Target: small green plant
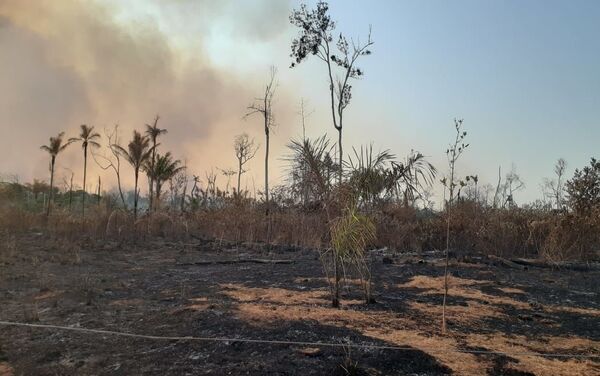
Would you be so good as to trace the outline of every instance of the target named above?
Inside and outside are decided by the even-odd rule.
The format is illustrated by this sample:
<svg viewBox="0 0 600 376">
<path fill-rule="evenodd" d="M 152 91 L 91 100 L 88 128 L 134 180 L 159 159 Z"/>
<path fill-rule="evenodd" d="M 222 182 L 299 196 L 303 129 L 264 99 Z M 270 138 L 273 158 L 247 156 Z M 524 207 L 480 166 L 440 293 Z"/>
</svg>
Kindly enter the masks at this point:
<svg viewBox="0 0 600 376">
<path fill-rule="evenodd" d="M 360 277 L 366 303 L 370 303 L 373 301 L 371 293 L 371 274 L 370 265 L 365 251 L 367 246 L 375 240 L 375 226 L 372 220 L 366 216 L 358 213 L 356 205 L 354 201 L 344 212 L 342 215 L 334 220 L 331 225 L 331 248 L 330 250 L 334 268 L 333 298 L 333 302 L 339 304 L 339 284 L 342 274 L 345 274 L 346 266 L 352 266 L 357 270 Z"/>
<path fill-rule="evenodd" d="M 336 375 L 351 376 L 357 376 L 362 374 L 361 370 L 358 364 L 358 361 L 353 360 L 351 352 L 351 348 L 348 346 L 343 346 L 344 358 L 343 362 L 338 365 L 337 371 Z"/>
</svg>

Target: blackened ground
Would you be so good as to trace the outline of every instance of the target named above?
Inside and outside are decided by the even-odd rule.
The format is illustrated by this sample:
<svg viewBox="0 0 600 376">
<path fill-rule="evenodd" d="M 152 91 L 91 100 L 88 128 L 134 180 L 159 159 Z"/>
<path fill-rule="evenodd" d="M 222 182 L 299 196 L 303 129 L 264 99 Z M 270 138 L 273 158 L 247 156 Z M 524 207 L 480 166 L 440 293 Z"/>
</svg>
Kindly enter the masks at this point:
<svg viewBox="0 0 600 376">
<path fill-rule="evenodd" d="M 378 350 L 235 342 L 161 341 L 51 330 L 0 326 L 0 373 L 32 375 L 132 374 L 297 375 L 429 375 L 485 373 L 496 375 L 567 374 L 571 371 L 600 372 L 597 362 L 566 359 L 557 362 L 551 359 L 489 354 L 470 355 L 465 361 L 451 350 L 499 351 L 510 345 L 520 350 L 599 354 L 600 314 L 598 272 L 553 271 L 545 269 L 515 270 L 481 264 L 455 264 L 451 267 L 457 293 L 449 295 L 449 336 L 439 336 L 439 315 L 432 311 L 441 305 L 442 291 L 436 287 L 443 270 L 439 255 L 373 254 L 373 268 L 376 304 L 362 305 L 360 290 L 355 284 L 344 290 L 344 309 L 335 311 L 328 303 L 327 289 L 317 252 L 279 247 L 268 252 L 255 247 L 200 241 L 174 243 L 158 240 L 135 244 L 87 242 L 74 246 L 33 234 L 19 238 L 17 252 L 0 260 L 0 320 L 35 322 L 166 336 L 224 337 L 400 346 L 411 350 Z M 243 259 L 247 258 L 290 259 L 292 264 L 262 264 L 194 265 L 195 261 Z M 477 338 L 489 338 L 491 343 L 483 345 Z"/>
</svg>

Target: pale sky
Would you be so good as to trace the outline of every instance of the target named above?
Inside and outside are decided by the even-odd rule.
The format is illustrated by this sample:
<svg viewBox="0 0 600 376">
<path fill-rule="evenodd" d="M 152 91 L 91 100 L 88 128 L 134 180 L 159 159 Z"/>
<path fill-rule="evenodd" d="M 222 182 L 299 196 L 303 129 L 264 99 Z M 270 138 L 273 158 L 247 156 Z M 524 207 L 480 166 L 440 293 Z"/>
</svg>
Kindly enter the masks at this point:
<svg viewBox="0 0 600 376">
<path fill-rule="evenodd" d="M 233 136 L 246 130 L 264 145 L 259 118 L 242 121 L 246 107 L 261 90 L 271 65 L 278 67 L 279 81 L 276 103 L 278 127 L 272 141 L 273 183 L 279 182 L 284 170 L 282 159 L 288 138 L 301 134 L 297 109 L 301 97 L 314 113 L 308 120 L 308 135 L 335 134 L 328 116 L 326 71 L 320 61 L 313 59 L 290 70 L 289 45 L 296 32 L 288 21 L 289 10 L 300 3 L 295 1 L 160 1 L 156 0 L 100 1 L 1 0 L 0 5 L 0 88 L 0 128 L 6 136 L 0 140 L 0 173 L 17 173 L 22 179 L 47 178 L 47 158 L 38 148 L 61 129 L 74 136 L 79 123 L 93 124 L 100 130 L 119 121 L 126 141 L 134 127 L 140 129 L 158 113 L 169 132 L 162 145 L 187 162 L 191 173 L 203 175 L 206 169 L 234 167 Z M 339 30 L 351 37 L 364 37 L 372 24 L 373 54 L 359 64 L 365 71 L 365 78 L 353 83 L 354 95 L 345 120 L 345 149 L 372 141 L 380 149 L 390 149 L 401 158 L 413 148 L 427 154 L 442 173 L 446 170 L 444 153 L 452 135 L 454 117 L 464 118 L 470 147 L 460 162 L 459 174 L 479 174 L 481 182 L 495 184 L 499 164 L 507 172 L 514 162 L 527 188 L 515 197 L 520 204 L 540 197 L 539 185 L 544 177 L 551 176 L 554 161 L 562 156 L 569 164 L 568 175 L 599 153 L 600 126 L 600 1 L 476 1 L 367 1 L 331 0 L 330 10 Z M 72 147 L 58 163 L 81 176 L 80 148 Z M 252 176 L 258 185 L 263 180 L 261 150 L 246 178 L 250 189 Z"/>
</svg>

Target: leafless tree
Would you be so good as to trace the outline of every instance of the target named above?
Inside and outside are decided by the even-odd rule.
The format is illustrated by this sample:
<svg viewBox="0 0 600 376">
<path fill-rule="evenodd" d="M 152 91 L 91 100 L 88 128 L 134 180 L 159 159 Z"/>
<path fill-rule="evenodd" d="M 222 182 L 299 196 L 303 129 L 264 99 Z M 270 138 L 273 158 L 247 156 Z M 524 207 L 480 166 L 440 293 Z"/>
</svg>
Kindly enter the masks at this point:
<svg viewBox="0 0 600 376">
<path fill-rule="evenodd" d="M 309 191 L 308 182 L 306 178 L 308 174 L 308 166 L 304 163 L 300 168 L 300 170 L 295 172 L 297 179 L 300 190 L 301 197 L 303 206 L 307 206 Z M 306 139 L 306 121 L 308 117 L 314 113 L 314 110 L 308 112 L 306 109 L 306 102 L 303 97 L 301 99 L 298 114 L 301 118 L 302 133 L 302 137 L 303 143 Z"/>
<path fill-rule="evenodd" d="M 181 170 L 178 170 L 169 180 L 169 187 L 171 199 L 171 208 L 176 209 L 178 205 L 180 210 L 182 212 L 184 211 L 186 191 L 187 189 L 188 177 L 186 171 L 186 167 L 187 166 L 183 165 Z"/>
<path fill-rule="evenodd" d="M 254 114 L 260 114 L 263 119 L 266 144 L 265 145 L 265 159 L 264 163 L 265 167 L 265 177 L 264 190 L 266 209 L 265 213 L 268 217 L 269 213 L 270 204 L 269 199 L 269 159 L 270 131 L 275 125 L 272 104 L 276 89 L 277 84 L 276 77 L 277 69 L 273 66 L 271 66 L 269 80 L 265 87 L 264 92 L 261 97 L 255 99 L 254 103 L 248 106 L 248 111 L 245 116 L 246 118 Z"/>
<path fill-rule="evenodd" d="M 314 110 L 310 111 L 307 111 L 306 107 L 307 101 L 306 102 L 304 98 L 301 98 L 298 114 L 301 118 L 302 134 L 302 139 L 305 140 L 306 138 L 306 119 L 311 116 L 314 112 Z"/>
<path fill-rule="evenodd" d="M 507 206 L 512 207 L 516 206 L 516 202 L 514 196 L 515 193 L 525 188 L 525 184 L 521 179 L 516 170 L 516 166 L 513 164 L 510 171 L 506 174 L 505 178 L 505 182 L 501 190 L 503 199 L 503 209 Z"/>
<path fill-rule="evenodd" d="M 71 169 L 64 167 L 62 168 L 69 172 L 70 176 L 69 180 L 65 177 L 63 177 L 63 184 L 65 188 L 65 192 L 69 191 L 68 201 L 68 205 L 69 211 L 71 211 L 72 205 L 73 182 L 74 177 L 74 173 Z"/>
<path fill-rule="evenodd" d="M 485 183 L 480 189 L 480 201 L 482 205 L 487 206 L 492 206 L 493 204 L 493 198 L 492 194 L 495 190 L 494 186 L 489 183 Z"/>
<path fill-rule="evenodd" d="M 493 205 L 492 203 L 493 208 L 498 208 L 500 203 L 500 197 L 502 186 L 502 181 L 501 170 L 502 172 L 501 166 L 499 166 L 498 171 L 498 181 L 496 186 L 494 195 L 493 200 Z"/>
<path fill-rule="evenodd" d="M 241 194 L 240 188 L 241 186 L 241 175 L 248 171 L 244 169 L 244 165 L 254 157 L 259 147 L 255 144 L 254 140 L 249 138 L 248 134 L 243 133 L 235 137 L 234 142 L 234 148 L 238 164 L 237 195 L 240 196 Z"/>
<path fill-rule="evenodd" d="M 110 154 L 104 153 L 103 154 L 92 152 L 92 155 L 97 165 L 103 170 L 112 169 L 117 179 L 117 186 L 123 207 L 126 211 L 127 207 L 122 189 L 121 180 L 121 153 L 118 151 L 121 149 L 119 131 L 119 126 L 117 123 L 111 131 L 109 131 L 105 128 L 104 133 L 108 141 L 107 147 Z"/>
<path fill-rule="evenodd" d="M 565 171 L 567 166 L 567 162 L 562 158 L 557 160 L 557 161 L 554 167 L 555 179 L 544 179 L 542 188 L 546 196 L 551 196 L 553 200 L 557 210 L 559 210 L 563 207 L 564 185 L 564 179 Z"/>
</svg>

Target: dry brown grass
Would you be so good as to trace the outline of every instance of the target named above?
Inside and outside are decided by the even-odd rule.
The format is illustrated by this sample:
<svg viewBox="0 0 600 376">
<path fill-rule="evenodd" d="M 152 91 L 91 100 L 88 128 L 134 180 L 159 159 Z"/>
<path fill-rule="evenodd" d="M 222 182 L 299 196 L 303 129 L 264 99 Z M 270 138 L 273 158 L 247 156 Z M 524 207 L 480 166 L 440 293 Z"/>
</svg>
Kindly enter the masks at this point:
<svg viewBox="0 0 600 376">
<path fill-rule="evenodd" d="M 497 333 L 486 335 L 452 333 L 446 336 L 438 335 L 440 305 L 412 302 L 409 307 L 419 312 L 417 316 L 430 318 L 429 328 L 425 328 L 408 318 L 393 312 L 357 310 L 362 301 L 347 301 L 345 311 L 330 307 L 327 290 L 297 291 L 280 288 L 251 288 L 236 284 L 224 284 L 223 288 L 226 295 L 236 300 L 235 310 L 237 317 L 253 325 L 262 326 L 279 321 L 315 321 L 321 324 L 353 329 L 366 336 L 382 340 L 397 346 L 409 346 L 430 354 L 459 375 L 473 375 L 484 374 L 494 366 L 492 359 L 471 354 L 454 352 L 463 348 L 465 343 L 469 346 L 485 348 L 490 351 L 512 353 L 555 352 L 588 353 L 590 348 L 600 350 L 596 341 L 576 337 L 569 338 L 545 336 L 535 340 L 522 336 Z M 487 299 L 490 303 L 485 305 L 472 300 L 468 307 L 456 306 L 448 307 L 450 319 L 465 325 L 477 325 L 478 320 L 489 316 L 503 317 L 502 306 L 508 304 L 522 309 L 529 308 L 526 304 L 509 298 L 492 296 L 480 292 L 476 288 L 487 282 L 452 277 L 452 293 L 469 299 Z M 509 355 L 517 362 L 509 363 L 507 368 L 521 371 L 532 372 L 537 375 L 589 375 L 598 373 L 598 365 L 592 361 L 571 359 L 550 359 L 527 355 Z M 443 281 L 439 278 L 418 276 L 398 288 L 422 288 L 425 295 L 438 291 Z M 205 309 L 210 302 L 203 300 L 200 309 Z M 195 309 L 195 303 L 191 303 L 186 309 Z"/>
<path fill-rule="evenodd" d="M 491 281 L 479 280 L 476 281 L 449 276 L 449 294 L 455 296 L 465 298 L 470 304 L 481 305 L 478 301 L 483 301 L 497 305 L 510 305 L 516 308 L 524 309 L 528 309 L 529 305 L 523 302 L 505 297 L 501 297 L 483 293 L 483 292 L 475 287 L 492 283 Z M 437 294 L 443 289 L 444 277 L 415 276 L 408 282 L 397 286 L 399 288 L 411 287 L 425 290 L 422 293 L 426 295 Z M 523 290 L 518 290 L 521 294 Z"/>
<path fill-rule="evenodd" d="M 484 348 L 489 348 L 493 346 L 494 351 L 513 353 L 551 352 L 553 348 L 558 349 L 562 353 L 581 353 L 583 349 L 599 349 L 597 342 L 589 340 L 578 338 L 544 337 L 539 341 L 533 341 L 524 336 L 514 335 L 507 336 L 503 334 L 496 333 L 491 335 L 469 334 L 467 337 L 467 341 L 474 346 L 478 346 Z M 572 359 L 566 360 L 554 358 L 546 358 L 527 355 L 517 355 L 510 356 L 518 361 L 513 363 L 511 368 L 522 371 L 531 372 L 537 375 L 560 376 L 583 375 L 592 375 L 600 373 L 599 365 L 590 360 L 582 360 Z"/>
<path fill-rule="evenodd" d="M 84 237 L 122 241 L 133 241 L 156 237 L 182 240 L 192 235 L 237 242 L 261 243 L 270 240 L 271 244 L 300 246 L 310 248 L 322 248 L 327 242 L 327 228 L 324 213 L 317 211 L 304 211 L 298 208 L 282 208 L 272 211 L 269 220 L 271 224 L 271 238 L 267 239 L 267 222 L 263 207 L 245 202 L 241 203 L 224 203 L 221 209 L 201 209 L 185 213 L 166 211 L 142 215 L 134 224 L 132 214 L 118 209 L 111 209 L 104 205 L 88 207 L 85 224 L 79 214 L 56 208 L 48 219 L 43 213 L 34 213 L 0 202 L 0 232 L 13 234 L 32 230 L 42 232 L 56 238 L 78 239 Z M 533 209 L 492 209 L 470 202 L 461 202 L 454 207 L 451 225 L 452 241 L 451 248 L 463 252 L 473 252 L 508 257 L 540 257 L 552 261 L 592 259 L 600 256 L 596 253 L 600 248 L 600 213 L 594 212 L 583 217 L 567 213 L 556 213 Z M 404 250 L 420 251 L 445 248 L 445 213 L 421 212 L 412 208 L 394 204 L 388 204 L 370 213 L 375 223 L 377 236 L 373 246 Z"/>
<path fill-rule="evenodd" d="M 0 362 L 0 376 L 12 376 L 14 375 L 14 371 L 8 362 Z"/>
</svg>

